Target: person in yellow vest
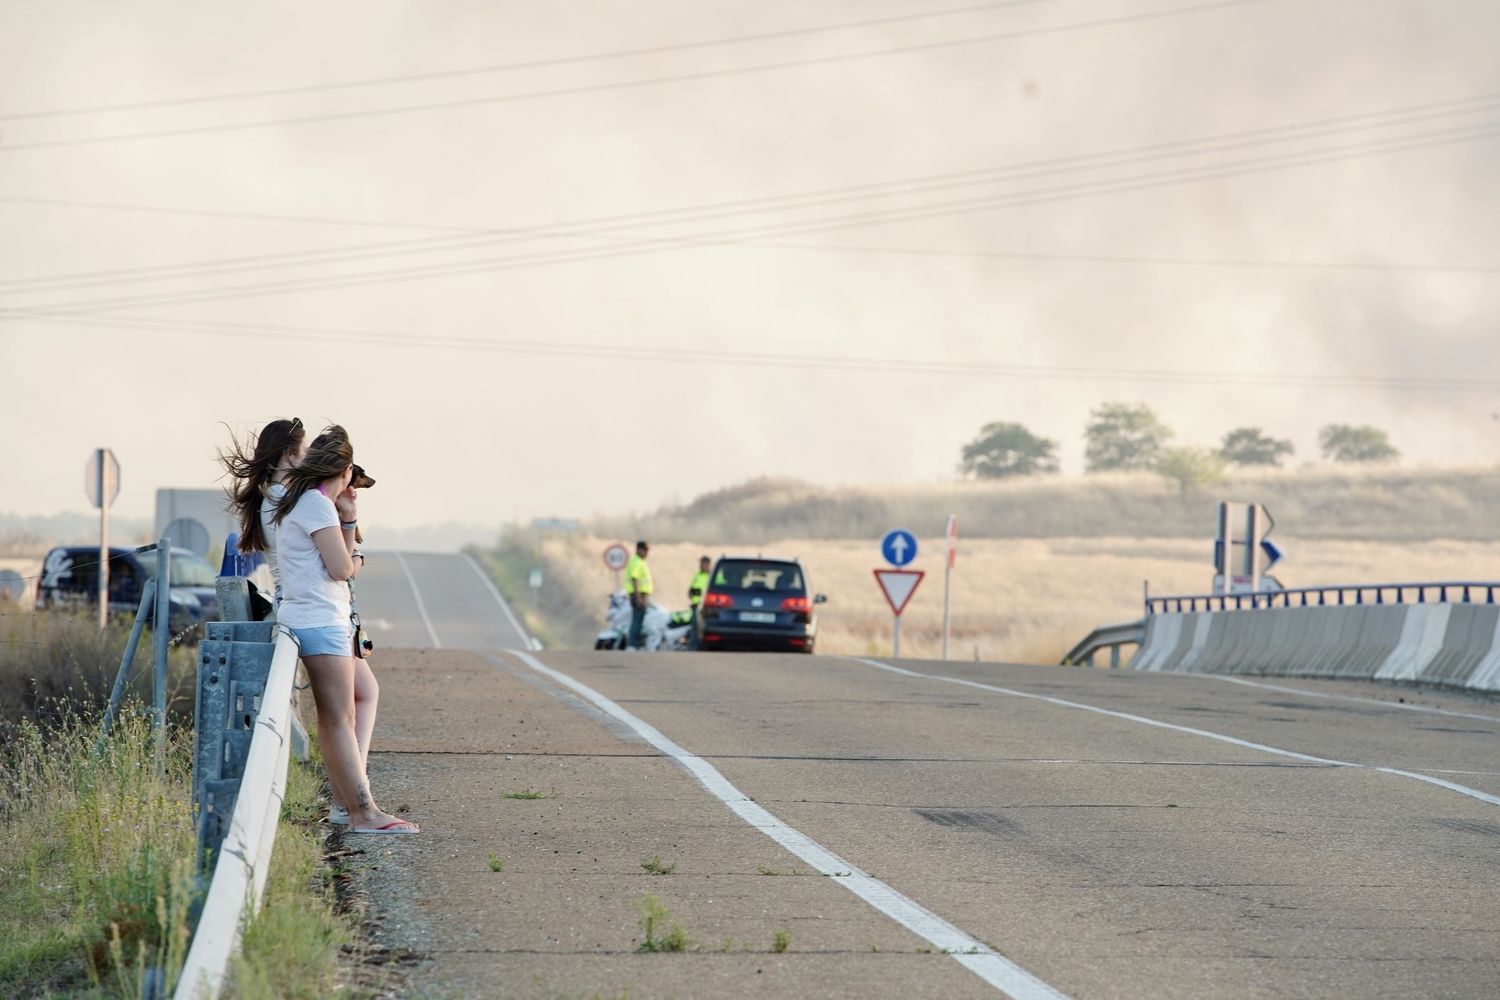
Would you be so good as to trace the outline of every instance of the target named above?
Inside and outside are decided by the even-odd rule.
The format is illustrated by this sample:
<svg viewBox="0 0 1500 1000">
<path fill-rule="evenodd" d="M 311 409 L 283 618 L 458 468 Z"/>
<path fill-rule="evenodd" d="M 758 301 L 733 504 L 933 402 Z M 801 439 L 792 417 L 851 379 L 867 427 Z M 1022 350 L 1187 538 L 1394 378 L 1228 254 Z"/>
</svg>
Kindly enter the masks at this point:
<svg viewBox="0 0 1500 1000">
<path fill-rule="evenodd" d="M 697 649 L 697 634 L 696 621 L 704 596 L 709 588 L 711 560 L 707 555 L 700 558 L 698 571 L 693 575 L 688 591 L 688 597 L 691 613 L 693 617 L 691 623 L 694 627 L 690 633 L 690 644 L 691 648 Z"/>
<path fill-rule="evenodd" d="M 707 555 L 700 558 L 698 571 L 693 575 L 688 592 L 688 599 L 690 608 L 697 611 L 709 586 L 711 561 Z"/>
<path fill-rule="evenodd" d="M 630 601 L 632 610 L 631 623 L 627 638 L 627 649 L 639 649 L 642 644 L 643 622 L 653 588 L 651 573 L 646 561 L 650 546 L 644 539 L 636 543 L 635 553 L 627 563 L 624 578 L 625 591 Z"/>
</svg>

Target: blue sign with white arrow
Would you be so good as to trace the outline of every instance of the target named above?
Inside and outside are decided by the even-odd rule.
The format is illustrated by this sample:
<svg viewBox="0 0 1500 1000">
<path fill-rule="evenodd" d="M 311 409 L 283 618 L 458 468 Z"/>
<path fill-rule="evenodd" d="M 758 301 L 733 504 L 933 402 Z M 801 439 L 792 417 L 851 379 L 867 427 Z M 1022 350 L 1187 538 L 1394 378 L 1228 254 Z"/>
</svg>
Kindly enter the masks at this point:
<svg viewBox="0 0 1500 1000">
<path fill-rule="evenodd" d="M 917 554 L 918 546 L 916 537 L 910 532 L 904 529 L 895 529 L 886 533 L 881 542 L 881 551 L 884 558 L 893 566 L 899 568 L 906 566 L 914 560 Z"/>
</svg>

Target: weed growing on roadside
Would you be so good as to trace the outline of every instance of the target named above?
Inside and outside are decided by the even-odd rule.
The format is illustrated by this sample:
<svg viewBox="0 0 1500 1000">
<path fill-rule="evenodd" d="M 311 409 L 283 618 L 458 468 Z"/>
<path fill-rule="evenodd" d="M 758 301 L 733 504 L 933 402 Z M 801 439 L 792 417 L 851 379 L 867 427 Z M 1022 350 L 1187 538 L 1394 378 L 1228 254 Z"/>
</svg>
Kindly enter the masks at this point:
<svg viewBox="0 0 1500 1000">
<path fill-rule="evenodd" d="M 332 885 L 336 875 L 325 866 L 320 794 L 321 779 L 314 763 L 292 762 L 288 770 L 286 792 L 262 909 L 246 929 L 242 951 L 231 966 L 230 992 L 239 1000 L 319 1000 L 337 993 L 338 955 L 355 940 L 350 921 L 338 915 Z"/>
<path fill-rule="evenodd" d="M 758 868 L 758 874 L 765 876 L 775 876 L 779 874 L 775 869 L 763 866 Z"/>
<path fill-rule="evenodd" d="M 787 951 L 791 940 L 791 935 L 789 931 L 785 929 L 778 929 L 774 931 L 771 951 L 775 953 L 783 953 Z"/>
<path fill-rule="evenodd" d="M 529 787 L 521 791 L 503 793 L 502 798 L 516 800 L 538 800 L 557 796 L 557 792 L 555 788 L 549 793 L 545 793 Z"/>
<path fill-rule="evenodd" d="M 165 769 L 158 770 L 150 721 L 133 709 L 123 714 L 101 754 L 96 755 L 97 722 L 68 714 L 48 733 L 28 721 L 11 728 L 0 756 L 0 916 L 0 995 L 30 995 L 42 990 L 72 992 L 91 984 L 102 997 L 137 997 L 146 987 L 147 967 L 159 966 L 174 974 L 186 954 L 189 909 L 193 901 L 195 834 L 189 803 L 190 754 L 182 739 L 170 739 Z"/>
<path fill-rule="evenodd" d="M 497 873 L 503 872 L 505 867 L 505 862 L 493 851 L 489 851 L 487 860 L 488 866 L 491 871 Z"/>
<path fill-rule="evenodd" d="M 641 863 L 641 867 L 650 874 L 655 875 L 666 875 L 674 872 L 677 866 L 675 862 L 668 864 L 664 864 L 660 856 L 655 856 Z"/>
<path fill-rule="evenodd" d="M 674 921 L 670 912 L 656 895 L 646 892 L 640 899 L 644 940 L 637 950 L 641 952 L 681 952 L 686 950 L 691 942 L 682 926 Z"/>
</svg>

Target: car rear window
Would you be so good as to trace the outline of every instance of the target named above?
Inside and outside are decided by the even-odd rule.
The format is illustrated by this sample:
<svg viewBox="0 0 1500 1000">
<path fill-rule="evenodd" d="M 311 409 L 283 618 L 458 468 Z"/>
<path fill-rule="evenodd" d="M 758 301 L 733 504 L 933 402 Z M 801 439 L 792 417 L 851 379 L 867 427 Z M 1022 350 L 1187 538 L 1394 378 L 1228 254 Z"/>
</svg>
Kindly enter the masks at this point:
<svg viewBox="0 0 1500 1000">
<path fill-rule="evenodd" d="M 759 560 L 721 560 L 714 572 L 711 586 L 734 590 L 760 590 L 782 593 L 803 593 L 805 588 L 800 568 L 796 563 Z"/>
</svg>

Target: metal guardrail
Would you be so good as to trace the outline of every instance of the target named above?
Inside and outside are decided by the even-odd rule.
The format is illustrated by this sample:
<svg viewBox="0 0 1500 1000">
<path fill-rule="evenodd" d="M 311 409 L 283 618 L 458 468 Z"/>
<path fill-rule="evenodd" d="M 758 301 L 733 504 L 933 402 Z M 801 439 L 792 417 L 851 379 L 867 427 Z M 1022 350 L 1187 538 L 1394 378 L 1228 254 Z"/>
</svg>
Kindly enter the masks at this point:
<svg viewBox="0 0 1500 1000">
<path fill-rule="evenodd" d="M 1102 626 L 1094 630 L 1063 657 L 1061 665 L 1092 665 L 1096 653 L 1102 649 L 1110 649 L 1110 668 L 1114 669 L 1120 666 L 1120 646 L 1133 644 L 1139 646 L 1145 639 L 1146 620 Z"/>
<path fill-rule="evenodd" d="M 278 628 L 269 672 L 254 722 L 254 729 L 230 820 L 217 859 L 193 939 L 174 996 L 174 1000 L 212 1000 L 220 994 L 231 958 L 241 941 L 242 919 L 258 912 L 280 817 L 289 757 L 292 712 L 291 699 L 298 658 L 297 644 L 288 629 Z"/>
<path fill-rule="evenodd" d="M 1166 613 L 1249 610 L 1271 608 L 1452 603 L 1468 603 L 1497 604 L 1500 582 L 1428 582 L 1323 586 L 1256 593 L 1163 596 L 1146 598 L 1145 605 L 1146 615 Z"/>
</svg>

